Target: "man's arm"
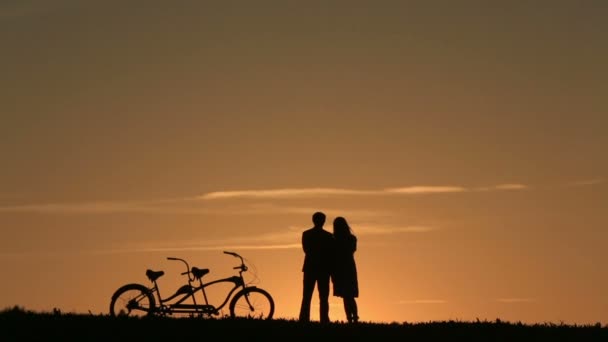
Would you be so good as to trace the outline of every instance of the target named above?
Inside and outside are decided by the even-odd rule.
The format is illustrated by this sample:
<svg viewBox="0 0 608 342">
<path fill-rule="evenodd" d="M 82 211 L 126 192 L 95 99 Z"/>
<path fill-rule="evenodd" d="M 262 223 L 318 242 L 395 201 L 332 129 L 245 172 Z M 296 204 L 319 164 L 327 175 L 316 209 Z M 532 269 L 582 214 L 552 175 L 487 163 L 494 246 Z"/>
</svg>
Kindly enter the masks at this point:
<svg viewBox="0 0 608 342">
<path fill-rule="evenodd" d="M 308 253 L 309 246 L 308 239 L 305 233 L 306 232 L 302 233 L 302 237 L 301 241 L 303 250 L 305 254 Z"/>
</svg>

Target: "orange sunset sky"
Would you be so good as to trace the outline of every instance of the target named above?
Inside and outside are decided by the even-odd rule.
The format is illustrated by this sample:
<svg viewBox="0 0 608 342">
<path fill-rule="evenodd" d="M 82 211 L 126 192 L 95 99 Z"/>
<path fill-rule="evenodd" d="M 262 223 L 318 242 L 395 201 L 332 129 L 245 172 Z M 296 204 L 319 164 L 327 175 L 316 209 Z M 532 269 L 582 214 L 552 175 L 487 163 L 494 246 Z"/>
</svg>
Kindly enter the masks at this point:
<svg viewBox="0 0 608 342">
<path fill-rule="evenodd" d="M 311 214 L 319 209 L 328 215 L 328 231 L 335 216 L 346 216 L 358 238 L 359 306 L 361 320 L 373 322 L 496 319 L 527 322 L 608 323 L 608 214 L 608 100 L 608 3 L 604 1 L 158 1 L 9 0 L 0 2 L 0 308 L 18 305 L 28 309 L 107 314 L 111 295 L 121 285 L 133 282 L 149 284 L 144 274 L 147 267 L 167 272 L 158 282 L 167 296 L 183 284 L 182 265 L 165 259 L 170 256 L 187 259 L 194 266 L 211 268 L 208 280 L 231 274 L 237 260 L 220 252 L 228 249 L 242 254 L 256 267 L 257 285 L 269 291 L 276 301 L 276 318 L 297 318 L 301 296 L 303 252 L 300 245 L 301 231 L 312 226 Z M 331 296 L 330 319 L 344 320 L 341 299 Z M 313 306 L 312 319 L 318 319 L 318 306 Z"/>
</svg>

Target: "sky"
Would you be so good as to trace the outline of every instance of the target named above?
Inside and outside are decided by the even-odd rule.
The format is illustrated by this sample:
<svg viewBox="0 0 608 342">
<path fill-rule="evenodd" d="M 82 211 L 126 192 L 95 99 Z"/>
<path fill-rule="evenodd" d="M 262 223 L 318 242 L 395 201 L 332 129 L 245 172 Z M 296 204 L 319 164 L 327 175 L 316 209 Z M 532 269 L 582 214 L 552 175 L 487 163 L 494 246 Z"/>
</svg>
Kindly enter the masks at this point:
<svg viewBox="0 0 608 342">
<path fill-rule="evenodd" d="M 345 216 L 358 238 L 359 314 L 362 321 L 381 322 L 494 319 L 527 322 L 608 323 L 607 273 L 608 133 L 608 43 L 608 4 L 604 1 L 514 1 L 499 3 L 476 1 L 144 1 L 9 0 L 0 2 L 0 233 L 0 307 L 22 306 L 28 309 L 107 314 L 111 295 L 118 287 L 131 282 L 150 284 L 143 273 L 149 268 L 167 272 L 158 282 L 165 294 L 175 291 L 183 283 L 182 265 L 165 258 L 178 257 L 211 270 L 208 280 L 231 275 L 237 260 L 221 251 L 237 251 L 254 266 L 249 278 L 274 296 L 277 317 L 290 319 L 298 316 L 302 288 L 301 231 L 311 227 L 315 210 L 327 213 L 326 231 L 336 216 Z M 331 296 L 330 319 L 345 320 L 340 298 Z M 312 319 L 318 319 L 317 293 L 313 297 Z"/>
</svg>

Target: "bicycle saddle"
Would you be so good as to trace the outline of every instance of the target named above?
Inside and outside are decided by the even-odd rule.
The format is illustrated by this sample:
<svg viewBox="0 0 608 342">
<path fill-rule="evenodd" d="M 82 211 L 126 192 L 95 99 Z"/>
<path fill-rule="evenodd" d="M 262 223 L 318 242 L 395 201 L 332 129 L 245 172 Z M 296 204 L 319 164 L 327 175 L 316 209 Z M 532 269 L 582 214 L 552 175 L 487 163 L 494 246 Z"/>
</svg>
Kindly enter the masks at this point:
<svg viewBox="0 0 608 342">
<path fill-rule="evenodd" d="M 159 278 L 164 275 L 164 271 L 153 271 L 149 269 L 146 272 L 146 276 L 153 282 L 157 280 Z"/>
<path fill-rule="evenodd" d="M 193 274 L 196 279 L 200 279 L 201 278 L 206 274 L 210 272 L 210 270 L 208 269 L 200 269 L 196 267 L 192 267 L 191 273 Z"/>
</svg>

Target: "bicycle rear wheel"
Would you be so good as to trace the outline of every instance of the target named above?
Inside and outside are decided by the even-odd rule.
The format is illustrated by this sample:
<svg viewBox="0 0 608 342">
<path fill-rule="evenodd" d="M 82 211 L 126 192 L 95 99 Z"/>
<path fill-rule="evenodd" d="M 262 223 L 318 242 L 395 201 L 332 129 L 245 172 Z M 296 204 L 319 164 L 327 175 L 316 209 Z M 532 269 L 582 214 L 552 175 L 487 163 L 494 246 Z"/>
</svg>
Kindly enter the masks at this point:
<svg viewBox="0 0 608 342">
<path fill-rule="evenodd" d="M 235 294 L 229 306 L 231 317 L 236 318 L 272 319 L 274 312 L 274 300 L 268 292 L 262 289 L 253 287 L 244 289 Z"/>
<path fill-rule="evenodd" d="M 139 284 L 128 284 L 119 288 L 112 296 L 110 306 L 110 316 L 129 316 L 139 317 L 151 315 L 154 313 L 156 304 L 154 297 L 148 288 Z"/>
</svg>

